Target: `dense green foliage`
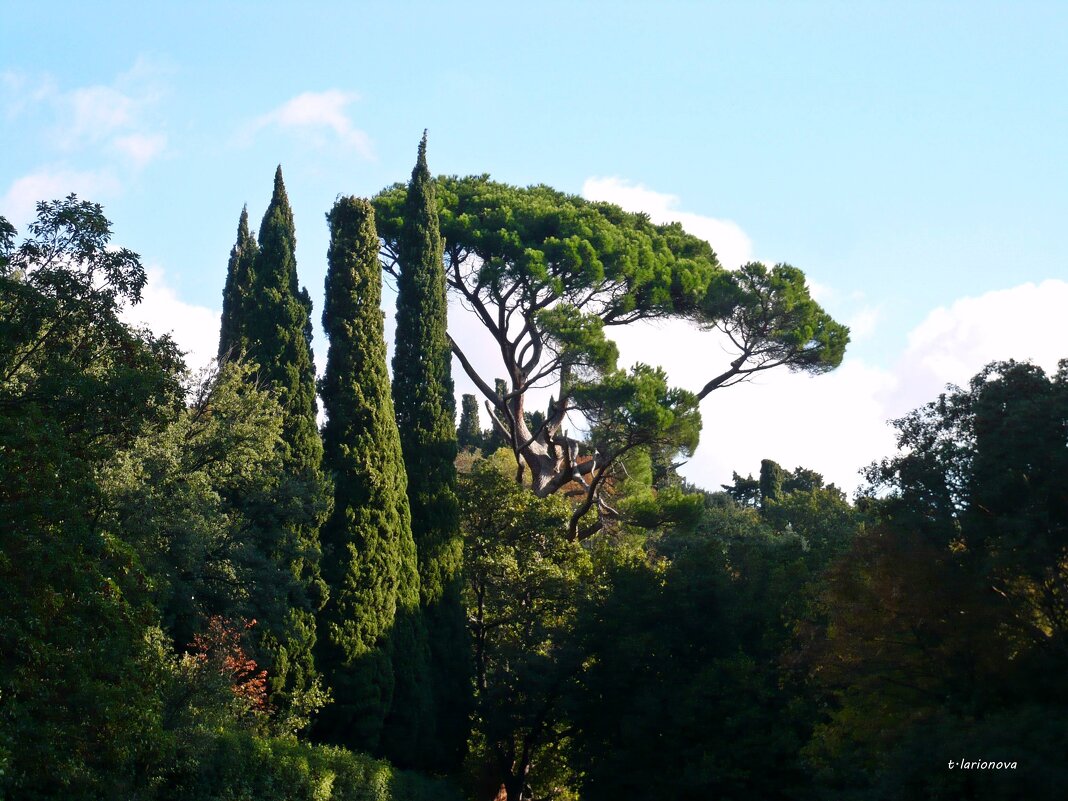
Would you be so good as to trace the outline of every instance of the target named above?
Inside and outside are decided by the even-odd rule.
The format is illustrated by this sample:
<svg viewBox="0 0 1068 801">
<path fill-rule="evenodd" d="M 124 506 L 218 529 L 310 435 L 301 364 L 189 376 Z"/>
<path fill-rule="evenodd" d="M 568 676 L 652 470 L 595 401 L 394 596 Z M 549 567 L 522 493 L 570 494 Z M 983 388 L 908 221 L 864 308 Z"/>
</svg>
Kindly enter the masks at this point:
<svg viewBox="0 0 1068 801">
<path fill-rule="evenodd" d="M 1063 794 L 1068 703 L 1063 684 L 1068 626 L 1064 602 L 1068 572 L 1068 375 L 1064 362 L 1052 379 L 1032 365 L 1009 362 L 990 365 L 964 389 L 955 389 L 896 423 L 902 453 L 871 467 L 869 477 L 887 496 L 872 501 L 882 523 L 838 561 L 819 595 L 820 616 L 826 623 L 806 626 L 802 659 L 833 700 L 832 713 L 806 750 L 828 784 L 846 795 L 874 786 L 879 797 L 1055 798 Z M 947 762 L 961 759 L 1017 762 L 1017 771 L 980 773 L 946 770 Z"/>
<path fill-rule="evenodd" d="M 424 132 L 407 192 L 404 225 L 398 244 L 396 333 L 392 393 L 407 477 L 412 530 L 418 556 L 422 613 L 430 649 L 429 686 L 432 706 L 421 729 L 421 742 L 405 745 L 412 764 L 452 771 L 460 767 L 467 742 L 470 686 L 460 574 L 462 554 L 456 481 L 455 395 L 451 372 L 451 352 L 447 336 L 447 299 L 434 184 L 426 163 L 426 136 Z"/>
<path fill-rule="evenodd" d="M 154 578 L 150 593 L 164 625 L 178 644 L 190 643 L 207 618 L 256 620 L 254 656 L 271 672 L 279 670 L 273 641 L 259 633 L 287 620 L 295 604 L 304 602 L 303 587 L 289 566 L 303 555 L 298 544 L 285 527 L 316 506 L 307 496 L 308 485 L 286 472 L 280 447 L 282 414 L 274 394 L 259 388 L 250 379 L 252 366 L 225 361 L 217 374 L 209 374 L 192 388 L 186 407 L 164 426 L 138 437 L 99 474 L 111 494 L 101 522 L 127 532 L 126 538 Z M 302 728 L 325 700 L 318 682 L 280 703 L 277 693 L 271 695 L 275 729 L 285 731 Z"/>
<path fill-rule="evenodd" d="M 816 797 L 799 751 L 811 732 L 818 706 L 796 671 L 787 669 L 780 659 L 792 642 L 792 621 L 804 611 L 803 595 L 829 561 L 813 550 L 799 529 L 819 529 L 829 515 L 814 520 L 794 511 L 775 521 L 720 496 L 709 496 L 698 520 L 692 525 L 675 527 L 651 541 L 651 558 L 620 563 L 609 571 L 606 592 L 584 608 L 578 628 L 587 664 L 571 703 L 577 762 L 583 766 L 582 798 L 596 799 L 635 797 L 655 799 L 756 798 L 771 799 Z M 851 536 L 857 531 L 861 519 L 836 491 L 817 490 L 823 505 L 844 518 Z"/>
<path fill-rule="evenodd" d="M 328 417 L 323 432 L 325 464 L 334 481 L 334 509 L 322 529 L 323 569 L 331 596 L 320 617 L 320 661 L 334 695 L 334 703 L 324 711 L 317 725 L 318 736 L 330 741 L 374 752 L 392 751 L 403 759 L 411 759 L 429 708 L 426 637 L 419 611 L 419 576 L 406 489 L 406 479 L 386 368 L 382 314 L 380 310 L 381 282 L 373 211 L 367 202 L 352 197 L 339 199 L 328 216 L 331 233 L 323 324 L 330 341 L 326 371 L 320 387 Z"/>
<path fill-rule="evenodd" d="M 410 799 L 457 799 L 453 789 L 350 752 L 298 743 L 292 736 L 322 699 L 310 698 L 311 708 L 271 704 L 260 620 L 281 619 L 302 596 L 299 579 L 289 567 L 282 521 L 294 520 L 294 508 L 308 508 L 304 485 L 286 470 L 281 438 L 285 414 L 276 393 L 248 379 L 253 367 L 230 362 L 190 385 L 173 343 L 127 327 L 117 316 L 123 302 L 137 302 L 146 277 L 136 254 L 109 246 L 110 228 L 99 207 L 71 198 L 42 206 L 28 239 L 16 248 L 13 229 L 0 217 L 0 455 L 0 507 L 4 521 L 0 540 L 0 797 L 25 799 Z"/>
<path fill-rule="evenodd" d="M 397 770 L 388 763 L 338 748 L 308 745 L 290 739 L 253 737 L 242 733 L 227 733 L 205 741 L 193 770 L 173 776 L 170 798 L 183 801 L 461 801 L 461 794 L 451 785 L 416 774 Z"/>
<path fill-rule="evenodd" d="M 570 781 L 566 759 L 567 719 L 564 710 L 565 691 L 580 668 L 581 657 L 571 634 L 578 602 L 591 589 L 592 561 L 588 550 L 566 537 L 570 506 L 559 496 L 540 499 L 505 476 L 500 459 L 480 463 L 461 481 L 465 543 L 465 592 L 474 657 L 476 702 L 470 766 L 476 797 L 489 799 L 503 786 L 510 801 L 528 798 L 531 787 L 538 797 L 552 796 L 555 788 Z"/>
<path fill-rule="evenodd" d="M 745 356 L 716 386 L 777 364 L 818 372 L 835 365 L 846 334 L 812 302 L 796 269 L 753 265 L 725 274 L 706 245 L 613 207 L 476 179 L 430 181 L 423 144 L 401 207 L 391 190 L 377 200 L 389 219 L 385 265 L 398 276 L 398 342 L 391 393 L 382 331 L 380 246 L 372 203 L 343 197 L 331 212 L 324 324 L 331 344 L 321 386 L 327 424 L 316 429 L 307 295 L 296 287 L 292 217 L 280 176 L 256 245 L 243 214 L 227 277 L 219 363 L 191 377 L 173 343 L 122 323 L 122 306 L 138 302 L 146 277 L 137 254 L 113 246 L 101 207 L 74 198 L 41 204 L 25 241 L 0 217 L 0 798 L 21 799 L 410 799 L 491 801 L 744 798 L 809 800 L 1059 799 L 1068 780 L 1068 604 L 1068 361 L 1050 376 L 1031 363 L 999 362 L 896 423 L 899 451 L 867 469 L 868 488 L 853 503 L 815 471 L 763 459 L 758 471 L 709 494 L 679 478 L 675 458 L 693 451 L 700 431 L 699 394 L 669 387 L 662 370 L 642 364 L 622 372 L 605 327 L 642 316 L 684 315 L 722 328 Z M 470 395 L 456 435 L 445 311 L 447 282 L 475 309 L 492 300 L 520 371 L 483 388 L 494 426 L 484 435 Z M 523 409 L 524 383 L 552 363 L 559 390 L 544 413 Z M 583 417 L 581 440 L 557 429 L 562 407 Z M 592 280 L 609 295 L 582 310 Z M 398 769 L 454 774 L 457 785 Z M 443 275 L 439 227 L 447 232 Z"/>
<path fill-rule="evenodd" d="M 143 633 L 155 616 L 147 597 L 148 577 L 121 533 L 102 525 L 101 515 L 109 500 L 97 470 L 138 436 L 155 428 L 181 407 L 180 359 L 172 343 L 126 327 L 117 316 L 122 303 L 139 300 L 146 277 L 136 253 L 109 247 L 110 227 L 99 206 L 71 198 L 40 205 L 28 238 L 14 248 L 14 231 L 0 218 L 3 246 L 0 256 L 0 558 L 0 787 L 6 795 L 25 799 L 119 797 L 130 795 L 154 757 L 160 712 L 152 680 L 144 668 L 147 658 Z"/>
</svg>

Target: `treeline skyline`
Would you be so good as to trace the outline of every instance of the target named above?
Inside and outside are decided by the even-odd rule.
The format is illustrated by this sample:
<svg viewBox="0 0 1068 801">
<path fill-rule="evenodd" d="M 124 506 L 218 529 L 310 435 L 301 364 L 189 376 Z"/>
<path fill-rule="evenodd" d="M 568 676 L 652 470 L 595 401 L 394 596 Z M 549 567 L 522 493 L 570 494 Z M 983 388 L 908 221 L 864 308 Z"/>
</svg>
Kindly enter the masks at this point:
<svg viewBox="0 0 1068 801">
<path fill-rule="evenodd" d="M 894 423 L 898 449 L 867 468 L 865 491 L 852 502 L 817 470 L 761 459 L 759 472 L 704 491 L 678 473 L 703 431 L 699 397 L 729 393 L 749 376 L 791 370 L 827 379 L 842 362 L 850 333 L 814 300 L 802 271 L 785 264 L 725 269 L 708 243 L 675 226 L 539 186 L 519 188 L 480 177 L 432 179 L 423 136 L 410 179 L 367 199 L 339 197 L 328 216 L 331 238 L 322 321 L 331 343 L 322 377 L 312 367 L 310 293 L 298 282 L 294 218 L 279 167 L 270 204 L 255 235 L 243 209 L 228 269 L 216 369 L 193 378 L 172 340 L 124 324 L 119 309 L 140 299 L 148 277 L 136 253 L 113 245 L 101 206 L 74 197 L 43 203 L 23 238 L 0 218 L 0 452 L 0 508 L 11 523 L 0 538 L 0 787 L 26 798 L 260 799 L 264 798 L 495 799 L 703 798 L 758 795 L 768 799 L 1059 796 L 1062 774 L 1068 537 L 1068 359 L 1051 374 L 1028 362 L 998 362 Z M 671 386 L 664 370 L 643 363 L 623 370 L 610 332 L 654 319 L 717 327 L 736 350 L 723 365 L 700 364 L 706 379 L 699 393 Z M 499 353 L 505 378 L 479 371 L 448 332 L 446 291 L 460 293 Z M 494 428 L 477 426 L 469 394 L 456 424 L 450 351 L 479 390 Z M 388 375 L 381 296 L 383 272 L 398 280 L 398 343 Z M 948 767 L 963 751 L 1001 767 L 983 778 Z M 532 389 L 552 384 L 551 401 L 539 407 Z M 755 430 L 762 420 L 746 415 L 733 424 Z"/>
</svg>

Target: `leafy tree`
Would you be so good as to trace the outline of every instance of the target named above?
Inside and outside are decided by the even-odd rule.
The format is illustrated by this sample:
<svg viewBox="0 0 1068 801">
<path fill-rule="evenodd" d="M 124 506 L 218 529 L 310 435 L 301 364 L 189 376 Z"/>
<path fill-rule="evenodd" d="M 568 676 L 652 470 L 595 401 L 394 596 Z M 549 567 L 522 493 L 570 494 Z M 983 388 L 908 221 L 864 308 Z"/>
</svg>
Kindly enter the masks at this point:
<svg viewBox="0 0 1068 801">
<path fill-rule="evenodd" d="M 290 504 L 288 518 L 281 521 L 285 534 L 283 547 L 268 556 L 287 561 L 300 586 L 282 619 L 263 618 L 258 634 L 270 678 L 270 700 L 275 707 L 306 708 L 305 695 L 318 696 L 313 651 L 316 638 L 315 611 L 324 604 L 326 587 L 320 575 L 318 530 L 329 504 L 328 488 L 321 470 L 322 445 L 316 420 L 315 373 L 311 350 L 311 300 L 306 290 L 297 288 L 294 221 L 279 166 L 275 173 L 273 195 L 260 227 L 258 248 L 239 224 L 238 240 L 230 259 L 220 353 L 224 344 L 243 350 L 243 356 L 258 367 L 255 379 L 275 391 L 282 408 L 282 436 L 278 444 L 285 472 L 295 481 L 303 483 L 302 504 Z"/>
<path fill-rule="evenodd" d="M 568 706 L 573 729 L 574 763 L 582 768 L 581 795 L 584 799 L 810 798 L 810 782 L 797 753 L 808 736 L 813 709 L 794 676 L 780 667 L 779 656 L 790 639 L 788 606 L 808 580 L 801 539 L 796 535 L 771 532 L 754 510 L 727 506 L 707 508 L 695 530 L 678 529 L 653 542 L 652 559 L 622 560 L 607 572 L 607 590 L 584 603 L 579 619 L 579 641 L 585 667 Z"/>
<path fill-rule="evenodd" d="M 460 450 L 472 451 L 481 449 L 483 442 L 482 432 L 480 427 L 477 400 L 473 394 L 464 394 L 462 398 L 461 415 L 457 433 L 457 443 Z"/>
<path fill-rule="evenodd" d="M 801 537 L 809 567 L 815 572 L 821 571 L 848 549 L 852 541 L 869 522 L 868 516 L 862 507 L 851 505 L 840 490 L 831 486 L 811 489 L 795 489 L 787 492 L 776 501 L 768 503 L 761 513 L 762 519 L 776 531 L 794 533 Z"/>
<path fill-rule="evenodd" d="M 103 521 L 133 546 L 153 579 L 151 595 L 167 631 L 180 646 L 201 635 L 208 619 L 253 619 L 280 624 L 290 613 L 290 605 L 303 597 L 302 587 L 288 566 L 300 556 L 299 547 L 284 527 L 314 503 L 305 496 L 307 485 L 286 473 L 279 445 L 283 415 L 274 394 L 251 381 L 254 367 L 238 362 L 225 362 L 193 388 L 188 405 L 164 426 L 136 439 L 100 473 L 109 501 Z M 324 699 L 317 678 L 301 695 L 280 708 L 272 708 L 272 726 L 286 732 L 302 728 Z M 253 657 L 259 661 L 271 658 L 271 652 L 262 653 L 262 638 L 258 637 Z"/>
<path fill-rule="evenodd" d="M 426 643 L 419 613 L 419 574 L 406 489 L 406 479 L 386 368 L 383 320 L 380 308 L 381 284 L 373 210 L 368 202 L 347 196 L 337 201 L 328 216 L 331 233 L 323 324 L 330 341 L 326 371 L 320 387 L 328 417 L 324 428 L 325 464 L 334 479 L 334 509 L 322 530 L 324 574 L 332 592 L 320 616 L 320 661 L 336 700 L 320 717 L 317 730 L 322 739 L 381 753 L 389 726 L 417 741 L 419 718 L 411 718 L 412 710 L 426 709 L 429 698 L 425 683 Z M 394 711 L 410 717 L 386 721 Z"/>
<path fill-rule="evenodd" d="M 575 403 L 577 386 L 615 374 L 617 351 L 606 329 L 644 319 L 684 317 L 704 327 L 719 328 L 738 351 L 729 366 L 701 387 L 696 399 L 775 366 L 820 373 L 840 364 L 849 331 L 831 319 L 810 297 L 802 273 L 793 267 L 750 264 L 733 273 L 722 269 L 708 243 L 684 233 L 679 225 L 655 226 L 643 215 L 626 213 L 611 204 L 593 203 L 540 186 L 522 189 L 475 177 L 438 179 L 438 197 L 448 283 L 500 347 L 507 385 L 504 394 L 496 392 L 454 339 L 451 347 L 466 372 L 485 397 L 492 419 L 516 456 L 518 479 L 529 469 L 534 490 L 540 497 L 560 491 L 577 474 L 585 477 L 595 469 L 597 460 L 574 460 L 576 441 L 562 429 Z M 376 199 L 385 269 L 395 273 L 404 214 L 404 189 L 400 185 L 384 190 Z M 525 400 L 530 388 L 553 385 L 557 390 L 539 431 L 527 428 Z M 587 481 L 594 505 L 601 484 Z"/>
<path fill-rule="evenodd" d="M 146 277 L 138 256 L 127 249 L 110 247 L 111 228 L 100 206 L 71 197 L 39 205 L 27 238 L 15 247 L 14 229 L 0 217 L 0 517 L 5 523 L 0 529 L 0 752 L 4 752 L 0 793 L 21 799 L 127 797 L 151 783 L 160 741 L 160 711 L 143 634 L 155 616 L 145 592 L 149 580 L 133 552 L 121 538 L 101 525 L 106 496 L 97 475 L 109 457 L 180 409 L 182 361 L 172 341 L 128 328 L 118 317 L 122 304 L 138 302 Z"/>
<path fill-rule="evenodd" d="M 576 447 L 572 446 L 566 461 L 573 466 L 572 479 L 584 487 L 585 493 L 569 519 L 568 534 L 575 539 L 584 539 L 603 528 L 606 511 L 613 517 L 619 514 L 607 502 L 602 491 L 605 482 L 614 475 L 623 458 L 638 447 L 691 455 L 697 445 L 701 422 L 695 396 L 684 390 L 668 388 L 663 369 L 637 364 L 628 374 L 618 371 L 606 374 L 600 381 L 577 385 L 573 390 L 573 405 L 590 424 L 591 455 L 587 462 L 580 464 Z M 596 506 L 596 520 L 583 525 L 582 518 Z"/>
<path fill-rule="evenodd" d="M 392 393 L 408 482 L 407 489 L 419 566 L 421 605 L 429 641 L 431 661 L 430 684 L 434 710 L 423 729 L 422 755 L 408 754 L 415 763 L 453 770 L 460 766 L 467 739 L 470 685 L 460 573 L 462 555 L 455 464 L 457 449 L 454 388 L 451 373 L 451 352 L 447 336 L 447 300 L 434 184 L 426 164 L 426 135 L 424 131 L 407 193 L 403 230 L 398 241 L 398 289 Z"/>
<path fill-rule="evenodd" d="M 251 303 L 250 296 L 252 288 L 254 268 L 258 255 L 258 247 L 255 237 L 249 232 L 247 207 L 243 207 L 239 221 L 236 243 L 231 251 L 223 295 L 223 306 L 218 357 L 220 361 L 238 357 L 249 350 L 247 335 L 248 317 Z"/>
<path fill-rule="evenodd" d="M 1011 362 L 989 365 L 964 389 L 954 389 L 895 423 L 901 452 L 871 467 L 868 474 L 879 494 L 867 502 L 881 520 L 832 567 L 819 597 L 819 616 L 802 630 L 801 661 L 828 695 L 830 716 L 806 751 L 829 785 L 843 792 L 875 786 L 879 797 L 1057 798 L 1066 776 L 1060 767 L 982 781 L 946 771 L 947 760 L 960 758 L 962 741 L 981 759 L 1030 760 L 1033 765 L 1064 765 L 1056 757 L 1064 739 L 1052 731 L 1068 721 L 1068 701 L 1061 679 L 1065 662 L 1064 569 L 1068 548 L 1068 493 L 1065 489 L 1068 400 L 1064 367 L 1052 379 L 1032 365 Z M 1038 705 L 1049 724 L 1035 725 Z"/>
<path fill-rule="evenodd" d="M 589 549 L 566 538 L 565 529 L 572 510 L 561 496 L 540 499 L 505 476 L 499 458 L 477 463 L 472 473 L 461 477 L 461 503 L 465 540 L 465 596 L 474 651 L 476 701 L 470 765 L 476 798 L 495 798 L 501 788 L 509 801 L 551 797 L 573 781 L 566 760 L 569 736 L 565 708 L 566 691 L 581 665 L 581 653 L 575 646 L 572 634 L 579 601 L 590 588 L 593 566 Z"/>
<path fill-rule="evenodd" d="M 1068 487 L 1062 479 L 1068 472 L 1068 412 L 1068 362 L 1051 378 L 1036 366 L 1011 361 L 991 364 L 972 379 L 967 389 L 956 389 L 896 422 L 902 453 L 869 468 L 872 485 L 889 491 L 880 511 L 897 526 L 914 530 L 939 547 L 951 548 L 973 570 L 978 572 L 1016 616 L 1016 632 L 1044 649 L 1068 636 L 1068 611 L 1060 600 L 1068 594 L 1068 580 L 1061 566 L 1068 551 Z"/>
<path fill-rule="evenodd" d="M 732 485 L 721 485 L 723 489 L 734 502 L 741 506 L 760 506 L 760 479 L 753 479 L 752 473 L 743 479 L 737 472 L 732 472 Z"/>
</svg>

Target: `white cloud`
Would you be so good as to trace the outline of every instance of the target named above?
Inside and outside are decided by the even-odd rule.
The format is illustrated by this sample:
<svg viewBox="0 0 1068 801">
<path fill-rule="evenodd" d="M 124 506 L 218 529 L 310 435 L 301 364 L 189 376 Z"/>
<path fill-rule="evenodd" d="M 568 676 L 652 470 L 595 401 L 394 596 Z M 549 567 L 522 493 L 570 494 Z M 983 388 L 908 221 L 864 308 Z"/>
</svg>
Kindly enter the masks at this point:
<svg viewBox="0 0 1068 801">
<path fill-rule="evenodd" d="M 137 103 L 133 98 L 112 87 L 98 85 L 76 89 L 64 95 L 61 101 L 66 110 L 58 131 L 59 139 L 64 147 L 72 149 L 87 143 L 97 143 L 122 130 L 128 130 L 134 125 Z"/>
<path fill-rule="evenodd" d="M 153 160 L 165 150 L 168 138 L 163 134 L 156 134 L 132 134 L 115 138 L 112 143 L 115 149 L 133 163 L 137 167 L 143 167 Z"/>
<path fill-rule="evenodd" d="M 181 300 L 174 289 L 167 285 L 164 270 L 157 266 L 151 266 L 147 268 L 148 279 L 140 304 L 126 308 L 123 312 L 123 319 L 130 324 L 146 326 L 158 335 L 170 334 L 178 345 L 186 354 L 187 364 L 193 372 L 208 365 L 217 353 L 220 322 L 220 312 L 206 307 L 189 304 Z"/>
<path fill-rule="evenodd" d="M 58 199 L 75 192 L 82 198 L 96 201 L 116 193 L 119 187 L 118 181 L 110 171 L 77 171 L 47 168 L 15 180 L 0 200 L 0 213 L 19 229 L 34 219 L 37 201 Z"/>
<path fill-rule="evenodd" d="M 997 360 L 1031 360 L 1048 371 L 1054 370 L 1059 359 L 1068 357 L 1068 281 L 1049 279 L 1039 284 L 1027 283 L 1003 290 L 992 291 L 976 297 L 964 297 L 947 306 L 934 309 L 908 336 L 908 344 L 895 369 L 901 385 L 892 402 L 895 409 L 903 412 L 932 399 L 949 383 L 963 385 L 987 363 Z"/>
<path fill-rule="evenodd" d="M 861 339 L 869 337 L 876 329 L 881 313 L 880 309 L 876 307 L 864 306 L 852 314 L 846 321 L 850 331 L 851 341 L 855 342 Z"/>
<path fill-rule="evenodd" d="M 8 70 L 0 76 L 4 105 L 8 118 L 15 118 L 34 108 L 45 112 L 40 139 L 66 156 L 74 153 L 83 158 L 87 154 L 108 159 L 118 153 L 135 168 L 142 168 L 164 150 L 167 141 L 152 118 L 154 110 L 163 94 L 158 79 L 159 69 L 140 57 L 130 70 L 117 76 L 111 84 L 99 84 L 64 90 L 59 88 L 52 77 L 47 75 L 35 76 Z M 50 124 L 44 120 L 51 116 Z"/>
<path fill-rule="evenodd" d="M 0 76 L 0 86 L 2 86 L 5 113 L 8 118 L 12 119 L 18 116 L 28 108 L 45 100 L 55 97 L 58 93 L 54 80 L 49 76 L 42 76 L 32 77 L 20 72 L 6 69 Z"/>
<path fill-rule="evenodd" d="M 350 147 L 367 159 L 374 159 L 371 142 L 367 134 L 354 126 L 346 111 L 347 107 L 360 98 L 358 94 L 333 89 L 321 92 L 305 92 L 287 101 L 277 108 L 253 121 L 246 134 L 251 135 L 267 127 L 274 126 L 284 129 L 321 137 L 321 131 L 330 131 L 345 147 Z"/>
<path fill-rule="evenodd" d="M 679 222 L 687 232 L 704 239 L 710 243 L 724 266 L 734 270 L 752 259 L 752 242 L 742 229 L 734 222 L 678 210 L 680 199 L 675 195 L 660 193 L 639 184 L 616 177 L 599 178 L 592 177 L 583 182 L 582 195 L 587 199 L 614 203 L 625 210 L 633 212 L 645 212 L 655 224 Z"/>
</svg>

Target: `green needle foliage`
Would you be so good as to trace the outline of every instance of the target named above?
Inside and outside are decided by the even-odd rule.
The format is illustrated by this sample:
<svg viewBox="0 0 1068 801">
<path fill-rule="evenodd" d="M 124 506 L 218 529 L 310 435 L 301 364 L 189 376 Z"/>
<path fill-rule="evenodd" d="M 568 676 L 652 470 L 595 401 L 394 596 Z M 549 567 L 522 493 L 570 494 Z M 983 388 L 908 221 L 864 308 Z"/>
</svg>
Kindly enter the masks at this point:
<svg viewBox="0 0 1068 801">
<path fill-rule="evenodd" d="M 231 251 L 223 297 L 222 321 L 218 354 L 219 361 L 238 357 L 248 351 L 248 345 L 246 330 L 253 271 L 259 250 L 255 237 L 249 232 L 247 207 L 243 207 L 239 221 L 236 243 Z"/>
<path fill-rule="evenodd" d="M 469 681 L 460 573 L 462 559 L 455 463 L 457 449 L 454 388 L 451 372 L 451 351 L 447 331 L 447 299 L 434 186 L 426 161 L 426 137 L 424 133 L 407 193 L 402 234 L 398 244 L 398 286 L 396 342 L 393 363 L 393 399 L 408 481 L 408 495 L 419 564 L 421 599 L 432 659 L 431 689 L 434 703 L 433 726 L 427 729 L 422 763 L 442 769 L 459 768 L 467 738 Z"/>
<path fill-rule="evenodd" d="M 319 572 L 318 530 L 328 507 L 328 490 L 321 470 L 322 446 L 316 423 L 315 373 L 310 344 L 310 299 L 306 290 L 298 288 L 293 217 L 279 166 L 275 173 L 273 196 L 261 223 L 258 248 L 247 228 L 247 216 L 243 214 L 227 277 L 220 355 L 237 352 L 257 366 L 256 381 L 275 392 L 282 409 L 282 436 L 279 444 L 285 473 L 303 489 L 286 508 L 266 511 L 285 532 L 270 557 L 286 561 L 300 585 L 282 619 L 265 619 L 260 630 L 261 648 L 267 655 L 270 702 L 281 709 L 305 705 L 304 695 L 317 693 L 313 651 L 315 640 L 314 616 L 325 600 L 325 586 Z"/>
<path fill-rule="evenodd" d="M 419 581 L 416 552 L 411 530 L 406 478 L 387 376 L 377 239 L 373 211 L 368 202 L 347 196 L 337 202 L 328 217 L 331 234 L 323 325 L 331 344 L 321 390 L 328 417 L 324 430 L 325 466 L 334 476 L 334 509 L 322 530 L 325 576 L 331 589 L 330 599 L 320 615 L 320 660 L 336 700 L 320 717 L 317 734 L 325 740 L 378 754 L 388 750 L 401 761 L 411 761 L 413 754 L 393 753 L 395 743 L 417 741 L 418 712 L 428 701 L 422 680 L 426 669 L 425 636 L 418 617 Z"/>
</svg>

